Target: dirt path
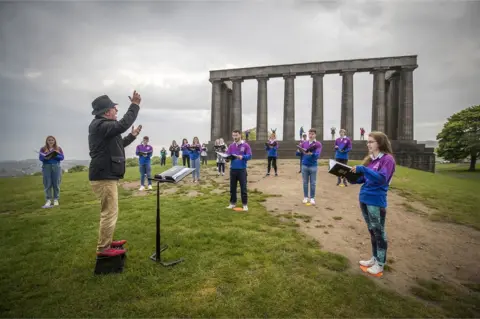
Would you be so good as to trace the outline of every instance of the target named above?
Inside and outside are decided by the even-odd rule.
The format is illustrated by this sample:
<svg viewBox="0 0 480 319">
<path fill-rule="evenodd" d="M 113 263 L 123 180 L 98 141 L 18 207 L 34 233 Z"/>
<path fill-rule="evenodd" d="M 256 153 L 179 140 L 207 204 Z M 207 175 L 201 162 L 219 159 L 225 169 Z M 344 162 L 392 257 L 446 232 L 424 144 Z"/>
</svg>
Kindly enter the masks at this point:
<svg viewBox="0 0 480 319">
<path fill-rule="evenodd" d="M 388 197 L 389 206 L 387 210 L 386 231 L 388 240 L 387 263 L 391 269 L 380 278 L 369 277 L 379 284 L 403 294 L 410 294 L 409 288 L 414 285 L 417 278 L 445 281 L 460 287 L 462 283 L 480 283 L 480 232 L 464 226 L 430 221 L 425 216 L 433 212 L 420 203 L 409 201 L 390 190 Z M 327 173 L 327 166 L 320 166 L 317 177 L 316 206 L 307 206 L 302 203 L 303 196 L 301 176 L 298 172 L 299 168 L 298 162 L 294 160 L 282 160 L 279 164 L 279 176 L 265 177 L 267 161 L 255 160 L 249 162 L 248 177 L 248 190 L 257 189 L 263 193 L 282 196 L 269 198 L 263 203 L 269 212 L 275 215 L 289 215 L 294 217 L 299 225 L 299 229 L 318 241 L 321 245 L 321 249 L 346 256 L 350 261 L 353 271 L 366 275 L 358 267 L 358 260 L 371 258 L 370 237 L 360 211 L 358 201 L 359 185 L 350 185 L 346 187 L 336 187 L 336 176 Z M 202 184 L 211 179 L 222 185 L 221 188 L 228 192 L 228 170 L 224 177 L 217 177 L 213 168 L 201 171 Z M 187 180 L 180 183 L 191 188 L 196 186 Z"/>
<path fill-rule="evenodd" d="M 390 191 L 388 196 L 389 206 L 387 210 L 386 227 L 388 242 L 387 260 L 391 270 L 379 278 L 371 278 L 381 284 L 404 294 L 408 294 L 410 286 L 415 285 L 415 278 L 443 280 L 454 284 L 469 282 L 480 283 L 480 232 L 464 226 L 429 221 L 424 215 L 431 214 L 431 210 L 419 203 L 410 201 Z M 336 177 L 328 173 L 326 166 L 320 166 L 317 177 L 316 206 L 307 206 L 302 204 L 303 194 L 301 176 L 298 172 L 298 161 L 284 160 L 279 164 L 279 176 L 264 177 L 267 165 L 259 161 L 249 164 L 249 189 L 256 188 L 264 193 L 283 195 L 279 197 L 271 197 L 264 203 L 268 211 L 278 215 L 288 213 L 298 216 L 297 221 L 300 225 L 300 229 L 320 242 L 322 249 L 344 255 L 351 261 L 352 270 L 364 274 L 357 266 L 359 259 L 369 259 L 371 255 L 370 237 L 358 205 L 359 184 L 342 187 L 336 187 Z M 412 206 L 418 212 L 411 212 Z M 411 209 L 405 208 L 407 203 Z"/>
</svg>

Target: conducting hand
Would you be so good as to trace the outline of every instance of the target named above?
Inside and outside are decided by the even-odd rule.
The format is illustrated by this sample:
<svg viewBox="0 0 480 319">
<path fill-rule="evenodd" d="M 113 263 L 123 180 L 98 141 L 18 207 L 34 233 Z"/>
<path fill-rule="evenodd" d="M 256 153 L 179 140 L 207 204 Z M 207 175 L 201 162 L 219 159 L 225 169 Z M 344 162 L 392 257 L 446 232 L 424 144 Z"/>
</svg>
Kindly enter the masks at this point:
<svg viewBox="0 0 480 319">
<path fill-rule="evenodd" d="M 133 93 L 133 97 L 128 96 L 130 97 L 129 98 L 131 102 L 132 103 L 140 106 L 141 98 L 140 94 L 135 90 Z"/>
<path fill-rule="evenodd" d="M 135 127 L 132 125 L 132 129 L 131 133 L 133 136 L 137 136 L 141 131 L 142 127 L 142 125 L 137 126 L 137 128 L 133 128 Z"/>
<path fill-rule="evenodd" d="M 356 166 L 353 166 L 351 170 L 353 173 L 356 173 Z"/>
</svg>

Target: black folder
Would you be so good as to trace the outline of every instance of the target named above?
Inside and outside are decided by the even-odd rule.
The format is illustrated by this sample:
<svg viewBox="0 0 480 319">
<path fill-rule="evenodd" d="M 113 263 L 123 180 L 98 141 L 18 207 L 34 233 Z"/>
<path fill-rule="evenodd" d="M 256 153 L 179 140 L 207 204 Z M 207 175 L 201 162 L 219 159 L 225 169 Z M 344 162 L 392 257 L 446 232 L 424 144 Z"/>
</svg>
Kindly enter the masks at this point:
<svg viewBox="0 0 480 319">
<path fill-rule="evenodd" d="M 329 164 L 329 168 L 328 172 L 333 175 L 341 177 L 345 177 L 349 182 L 356 182 L 359 178 L 363 176 L 362 174 L 358 173 L 354 173 L 351 171 L 352 167 L 334 160 L 330 159 Z"/>
</svg>

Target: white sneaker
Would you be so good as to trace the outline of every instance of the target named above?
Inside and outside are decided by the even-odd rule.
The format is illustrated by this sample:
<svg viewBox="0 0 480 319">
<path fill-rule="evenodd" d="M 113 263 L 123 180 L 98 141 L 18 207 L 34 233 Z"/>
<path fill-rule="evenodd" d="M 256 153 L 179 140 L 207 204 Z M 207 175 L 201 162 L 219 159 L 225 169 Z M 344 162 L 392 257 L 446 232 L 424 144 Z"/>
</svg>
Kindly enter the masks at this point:
<svg viewBox="0 0 480 319">
<path fill-rule="evenodd" d="M 58 200 L 54 200 L 54 206 L 58 206 L 59 205 L 59 201 Z"/>
<path fill-rule="evenodd" d="M 243 211 L 248 211 L 248 206 L 246 205 L 243 206 Z"/>
<path fill-rule="evenodd" d="M 303 203 L 305 204 L 308 203 L 308 199 L 309 198 L 305 197 L 302 202 Z"/>
<path fill-rule="evenodd" d="M 139 191 L 143 191 L 145 188 L 146 187 L 142 186 L 139 188 Z"/>
<path fill-rule="evenodd" d="M 231 204 L 225 208 L 230 209 L 231 209 L 235 208 L 235 205 Z"/>
<path fill-rule="evenodd" d="M 151 190 L 152 190 L 152 185 L 148 185 L 148 189 Z"/>
<path fill-rule="evenodd" d="M 46 203 L 41 207 L 48 207 L 52 206 L 51 200 L 47 200 Z"/>
<path fill-rule="evenodd" d="M 367 272 L 374 275 L 378 274 L 382 272 L 383 272 L 384 268 L 385 267 L 381 266 L 376 262 L 375 261 L 374 265 L 368 268 L 367 267 Z"/>
<path fill-rule="evenodd" d="M 359 263 L 360 265 L 365 267 L 369 267 L 373 266 L 376 262 L 376 260 L 373 256 L 370 260 L 363 260 L 359 261 Z"/>
<path fill-rule="evenodd" d="M 310 199 L 310 204 L 315 205 L 315 199 L 313 198 Z"/>
</svg>

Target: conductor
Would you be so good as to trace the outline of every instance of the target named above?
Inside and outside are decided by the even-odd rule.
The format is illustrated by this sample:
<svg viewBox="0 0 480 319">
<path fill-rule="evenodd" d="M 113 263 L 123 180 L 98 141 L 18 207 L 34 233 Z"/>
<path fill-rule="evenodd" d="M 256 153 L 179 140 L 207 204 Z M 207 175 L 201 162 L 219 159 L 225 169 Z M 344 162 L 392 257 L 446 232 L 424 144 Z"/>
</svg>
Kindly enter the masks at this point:
<svg viewBox="0 0 480 319">
<path fill-rule="evenodd" d="M 113 235 L 116 225 L 118 214 L 118 180 L 123 178 L 125 173 L 125 148 L 134 141 L 141 130 L 141 125 L 134 129 L 133 124 L 137 117 L 140 108 L 141 96 L 135 91 L 130 99 L 131 103 L 127 111 L 121 120 L 117 121 L 117 103 L 112 102 L 107 95 L 98 96 L 92 103 L 93 109 L 92 113 L 95 117 L 90 124 L 88 140 L 91 160 L 89 168 L 89 179 L 93 191 L 100 200 L 101 206 L 99 232 L 97 246 L 97 255 L 110 257 L 124 254 L 125 250 L 119 247 L 125 244 L 126 240 L 113 241 Z M 131 132 L 123 139 L 121 135 L 131 127 Z"/>
</svg>

